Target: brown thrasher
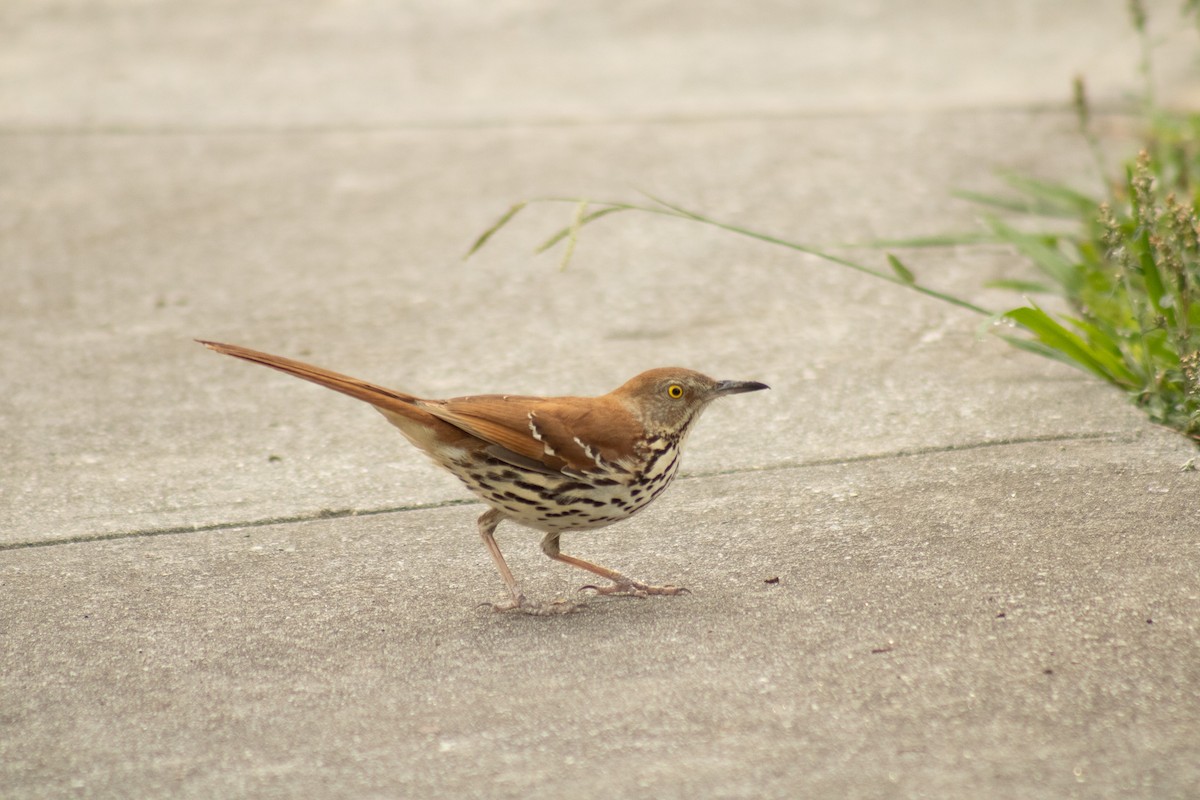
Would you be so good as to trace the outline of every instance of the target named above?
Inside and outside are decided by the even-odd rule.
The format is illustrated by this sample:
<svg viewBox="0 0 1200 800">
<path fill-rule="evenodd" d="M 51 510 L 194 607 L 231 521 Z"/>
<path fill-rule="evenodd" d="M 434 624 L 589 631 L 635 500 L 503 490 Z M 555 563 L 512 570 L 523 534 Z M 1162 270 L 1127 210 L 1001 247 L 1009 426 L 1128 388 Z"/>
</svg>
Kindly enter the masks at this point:
<svg viewBox="0 0 1200 800">
<path fill-rule="evenodd" d="M 687 590 L 673 586 L 652 586 L 637 582 L 615 571 L 559 552 L 559 537 L 566 531 L 598 528 L 630 517 L 659 496 L 677 474 L 681 447 L 698 416 L 711 401 L 724 395 L 768 389 L 762 382 L 718 381 L 685 368 L 660 368 L 644 372 L 608 394 L 597 397 L 541 397 L 506 395 L 480 395 L 441 400 L 423 399 L 301 362 L 230 344 L 196 340 L 212 350 L 270 367 L 365 401 L 381 412 L 411 443 L 458 478 L 490 508 L 478 518 L 478 529 L 510 593 L 510 601 L 492 608 L 540 614 L 571 610 L 574 606 L 566 603 L 536 604 L 526 600 L 494 540 L 494 530 L 504 518 L 545 533 L 541 547 L 548 557 L 582 568 L 610 581 L 611 585 L 582 587 L 601 594 L 674 595 Z"/>
</svg>

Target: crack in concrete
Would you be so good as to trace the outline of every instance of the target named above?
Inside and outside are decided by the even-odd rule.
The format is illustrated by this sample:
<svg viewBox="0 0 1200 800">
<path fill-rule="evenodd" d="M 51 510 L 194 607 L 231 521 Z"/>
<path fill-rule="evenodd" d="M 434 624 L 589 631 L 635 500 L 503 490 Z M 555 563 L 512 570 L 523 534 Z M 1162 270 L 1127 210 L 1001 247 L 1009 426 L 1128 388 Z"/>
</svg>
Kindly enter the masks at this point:
<svg viewBox="0 0 1200 800">
<path fill-rule="evenodd" d="M 292 524 L 321 520 L 371 516 L 481 504 L 477 499 L 452 499 L 441 501 L 372 509 L 328 509 L 292 516 L 192 525 L 175 526 L 142 530 L 89 534 L 53 539 L 0 543 L 0 551 L 89 543 L 105 541 L 252 528 Z M 1116 432 L 1061 434 L 989 440 L 833 458 L 680 474 L 678 480 L 690 480 L 730 475 L 785 471 L 880 461 L 1017 445 L 1062 442 L 1078 442 L 1130 438 Z"/>
<path fill-rule="evenodd" d="M 1039 436 L 992 439 L 983 441 L 905 449 L 881 453 L 866 454 L 825 459 L 816 459 L 799 462 L 680 474 L 680 479 L 711 477 L 734 474 L 768 472 L 862 463 L 923 456 L 934 454 L 963 452 L 994 447 L 1061 442 L 1079 442 L 1105 440 L 1132 441 L 1133 437 L 1115 431 L 1075 434 L 1051 434 Z"/>
<path fill-rule="evenodd" d="M 806 108 L 778 109 L 750 108 L 727 111 L 693 112 L 682 110 L 659 113 L 571 116 L 541 113 L 523 117 L 487 116 L 317 123 L 300 120 L 276 124 L 248 122 L 212 123 L 143 123 L 117 120 L 92 124 L 56 121 L 28 123 L 0 121 L 0 137 L 88 137 L 159 138 L 205 136 L 218 137 L 331 136 L 456 131 L 602 127 L 640 125 L 676 126 L 757 122 L 765 123 L 847 119 L 903 115 L 950 117 L 984 114 L 1003 115 L 1061 114 L 1073 118 L 1074 113 L 1055 101 L 979 106 L 968 103 L 950 103 L 914 109 L 905 107 L 824 109 Z M 1127 109 L 1119 104 L 1097 102 L 1091 110 L 1093 117 L 1128 117 Z"/>
</svg>

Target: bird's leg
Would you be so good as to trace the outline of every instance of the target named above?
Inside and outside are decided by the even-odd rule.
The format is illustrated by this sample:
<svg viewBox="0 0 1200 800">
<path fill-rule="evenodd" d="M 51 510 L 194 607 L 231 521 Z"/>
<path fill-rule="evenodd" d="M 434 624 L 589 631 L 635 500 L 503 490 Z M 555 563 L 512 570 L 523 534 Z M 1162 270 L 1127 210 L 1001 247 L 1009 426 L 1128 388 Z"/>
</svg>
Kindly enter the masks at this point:
<svg viewBox="0 0 1200 800">
<path fill-rule="evenodd" d="M 627 595 L 641 597 L 652 595 L 677 595 L 690 592 L 685 588 L 668 585 L 664 586 L 649 585 L 633 580 L 614 570 L 559 552 L 559 533 L 553 532 L 547 534 L 542 541 L 542 550 L 550 558 L 591 572 L 612 582 L 611 585 L 600 587 L 589 585 L 581 586 L 580 591 L 589 590 L 601 595 Z"/>
<path fill-rule="evenodd" d="M 511 599 L 508 603 L 490 604 L 493 611 L 519 610 L 526 614 L 539 615 L 565 613 L 575 610 L 576 605 L 560 601 L 549 604 L 538 604 L 529 602 L 522 593 L 494 538 L 494 531 L 503 517 L 502 513 L 494 509 L 490 509 L 480 516 L 477 523 L 481 537 L 510 593 Z"/>
<path fill-rule="evenodd" d="M 501 513 L 494 509 L 489 509 L 480 516 L 477 522 L 480 535 L 510 593 L 512 599 L 509 604 L 502 607 L 498 604 L 493 607 L 496 611 L 522 607 L 526 601 L 494 538 L 494 531 L 503 517 Z"/>
</svg>

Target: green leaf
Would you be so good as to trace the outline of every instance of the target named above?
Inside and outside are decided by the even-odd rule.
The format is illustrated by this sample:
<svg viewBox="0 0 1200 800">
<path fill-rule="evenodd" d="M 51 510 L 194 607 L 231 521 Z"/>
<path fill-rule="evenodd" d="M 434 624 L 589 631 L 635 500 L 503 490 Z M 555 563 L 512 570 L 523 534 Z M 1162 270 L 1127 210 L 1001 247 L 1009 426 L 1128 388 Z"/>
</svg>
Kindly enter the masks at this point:
<svg viewBox="0 0 1200 800">
<path fill-rule="evenodd" d="M 903 282 L 910 285 L 915 284 L 916 280 L 914 274 L 894 255 L 889 252 L 886 256 L 889 263 L 895 273 L 900 279 Z"/>
<path fill-rule="evenodd" d="M 527 206 L 527 202 L 523 201 L 514 204 L 491 226 L 487 229 L 478 237 L 464 256 L 464 260 L 468 258 L 484 246 L 489 239 L 500 229 L 510 221 L 523 209 Z"/>
<path fill-rule="evenodd" d="M 1153 248 L 1149 240 L 1149 231 L 1143 230 L 1138 233 L 1136 241 L 1136 248 L 1140 269 L 1145 285 L 1145 290 L 1152 307 L 1157 314 L 1165 318 L 1170 326 L 1174 327 L 1176 323 L 1176 315 L 1174 309 L 1163 305 L 1162 300 L 1166 293 L 1161 274 L 1155 261 Z"/>
<path fill-rule="evenodd" d="M 1040 341 L 1004 334 L 996 334 L 1000 338 L 1013 347 L 1074 367 L 1079 366 L 1065 355 Z"/>
<path fill-rule="evenodd" d="M 1059 183 L 1048 182 L 1015 173 L 1004 173 L 1003 178 L 1007 183 L 1045 206 L 1058 208 L 1060 216 L 1091 216 L 1101 204 L 1097 199 Z"/>
<path fill-rule="evenodd" d="M 1121 348 L 1122 341 L 1118 332 L 1101 326 L 1093 322 L 1072 317 L 1062 316 L 1064 320 L 1083 335 L 1096 358 L 1104 363 L 1109 373 L 1118 377 L 1129 386 L 1143 385 L 1152 378 L 1135 372 L 1136 360 Z"/>
<path fill-rule="evenodd" d="M 1061 184 L 1047 182 L 1012 173 L 1005 173 L 1002 177 L 1012 187 L 1022 193 L 1016 197 L 1007 197 L 964 190 L 953 192 L 954 196 L 977 204 L 996 209 L 1046 217 L 1075 218 L 1092 214 L 1099 204 L 1095 199 Z"/>
<path fill-rule="evenodd" d="M 1005 289 L 1010 290 L 1024 294 L 1047 294 L 1055 292 L 1054 288 L 1045 284 L 1029 281 L 1013 279 L 1002 279 L 993 281 L 985 282 L 984 286 L 988 288 Z"/>
<path fill-rule="evenodd" d="M 950 193 L 954 197 L 968 201 L 976 204 L 998 210 L 1022 213 L 1036 213 L 1028 201 L 1022 198 L 1008 198 L 966 190 L 957 190 Z"/>
<path fill-rule="evenodd" d="M 983 244 L 992 244 L 1000 242 L 999 237 L 992 233 L 974 232 L 895 239 L 885 239 L 869 240 L 862 242 L 850 242 L 833 245 L 838 247 L 883 249 L 884 248 L 915 248 L 919 249 L 935 247 L 944 247 Z"/>
<path fill-rule="evenodd" d="M 1010 198 L 964 190 L 953 191 L 951 195 L 978 205 L 997 210 L 1037 216 L 1065 218 L 1071 216 L 1057 206 L 1025 197 Z"/>
<path fill-rule="evenodd" d="M 1047 243 L 1045 236 L 1028 234 L 1020 231 L 995 218 L 989 218 L 985 221 L 1003 241 L 1012 245 L 1023 255 L 1030 260 L 1049 277 L 1061 286 L 1066 296 L 1074 296 L 1081 279 L 1074 266 L 1059 249 Z"/>
<path fill-rule="evenodd" d="M 1138 384 L 1122 362 L 1116 362 L 1118 368 L 1114 369 L 1114 359 L 1108 354 L 1093 348 L 1079 336 L 1064 327 L 1038 307 L 1021 307 L 1007 311 L 1002 315 L 1030 332 L 1041 342 L 1055 352 L 1062 355 L 1059 359 L 1091 373 L 1106 381 L 1125 388 L 1132 388 Z"/>
</svg>

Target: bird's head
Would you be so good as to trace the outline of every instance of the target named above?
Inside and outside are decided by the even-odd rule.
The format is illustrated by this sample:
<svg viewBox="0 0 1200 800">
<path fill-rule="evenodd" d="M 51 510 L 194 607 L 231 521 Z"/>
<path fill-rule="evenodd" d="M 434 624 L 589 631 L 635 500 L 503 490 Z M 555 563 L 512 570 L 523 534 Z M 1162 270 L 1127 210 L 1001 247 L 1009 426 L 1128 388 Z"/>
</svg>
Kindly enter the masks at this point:
<svg viewBox="0 0 1200 800">
<path fill-rule="evenodd" d="M 626 404 L 648 432 L 664 435 L 683 435 L 707 405 L 721 396 L 768 389 L 766 384 L 753 381 L 716 380 L 696 371 L 677 367 L 651 369 L 631 379 L 612 393 Z"/>
</svg>

